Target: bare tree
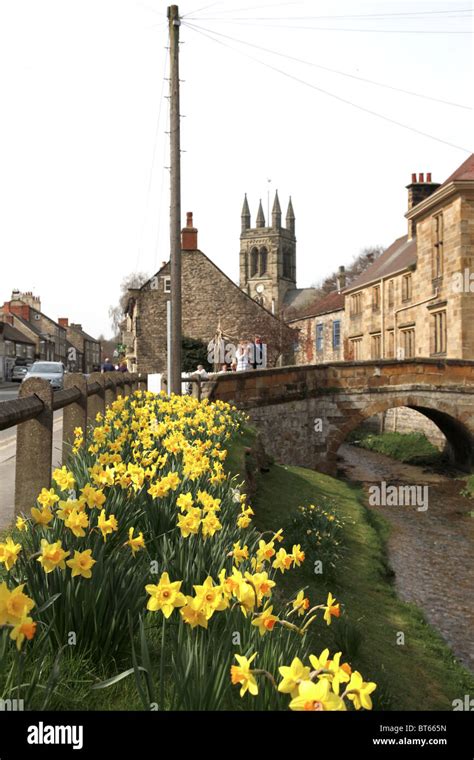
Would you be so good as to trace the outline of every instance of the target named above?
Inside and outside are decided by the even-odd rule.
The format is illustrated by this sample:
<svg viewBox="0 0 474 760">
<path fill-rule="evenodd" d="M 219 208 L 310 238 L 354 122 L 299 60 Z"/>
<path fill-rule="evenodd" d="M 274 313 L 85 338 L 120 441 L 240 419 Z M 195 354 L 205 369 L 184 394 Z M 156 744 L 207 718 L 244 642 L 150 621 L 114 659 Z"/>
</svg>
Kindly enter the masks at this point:
<svg viewBox="0 0 474 760">
<path fill-rule="evenodd" d="M 118 335 L 120 332 L 120 324 L 124 318 L 129 296 L 128 290 L 141 287 L 150 277 L 147 273 L 141 272 L 134 272 L 126 276 L 122 281 L 120 287 L 120 295 L 118 304 L 109 307 L 108 314 L 111 321 L 112 330 L 114 335 Z"/>
<path fill-rule="evenodd" d="M 382 246 L 369 246 L 362 249 L 358 255 L 356 255 L 350 265 L 345 268 L 345 282 L 347 287 L 375 261 L 385 250 Z M 337 289 L 337 281 L 339 274 L 338 270 L 327 277 L 313 285 L 319 292 L 318 295 L 322 297 L 327 294 L 333 292 Z"/>
</svg>

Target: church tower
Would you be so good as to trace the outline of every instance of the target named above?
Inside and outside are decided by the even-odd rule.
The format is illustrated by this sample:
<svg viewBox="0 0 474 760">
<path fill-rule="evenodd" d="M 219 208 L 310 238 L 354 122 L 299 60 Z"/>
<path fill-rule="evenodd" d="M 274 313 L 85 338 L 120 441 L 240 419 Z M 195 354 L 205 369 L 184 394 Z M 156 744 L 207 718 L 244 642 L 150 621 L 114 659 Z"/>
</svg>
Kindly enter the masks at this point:
<svg viewBox="0 0 474 760">
<path fill-rule="evenodd" d="M 286 228 L 282 227 L 282 214 L 277 190 L 275 195 L 271 218 L 271 226 L 267 226 L 261 201 L 258 210 L 255 227 L 251 228 L 251 216 L 246 194 L 244 201 L 241 217 L 240 276 L 240 288 L 276 315 L 283 307 L 287 291 L 296 289 L 296 254 L 295 217 L 290 197 L 286 218 Z"/>
</svg>

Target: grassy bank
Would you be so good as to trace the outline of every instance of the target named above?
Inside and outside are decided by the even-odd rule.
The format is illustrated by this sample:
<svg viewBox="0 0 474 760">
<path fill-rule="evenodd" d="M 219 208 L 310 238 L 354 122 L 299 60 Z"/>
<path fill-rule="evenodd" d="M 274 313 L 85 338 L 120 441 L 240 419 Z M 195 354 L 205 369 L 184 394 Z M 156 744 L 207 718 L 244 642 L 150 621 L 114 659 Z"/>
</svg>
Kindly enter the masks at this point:
<svg viewBox="0 0 474 760">
<path fill-rule="evenodd" d="M 374 708 L 398 710 L 452 710 L 452 700 L 474 691 L 474 679 L 464 668 L 457 664 L 451 652 L 436 631 L 427 624 L 420 609 L 399 600 L 393 588 L 390 569 L 387 565 L 385 544 L 389 528 L 387 522 L 364 507 L 363 492 L 351 484 L 302 468 L 272 465 L 269 472 L 261 475 L 255 505 L 256 527 L 261 530 L 274 530 L 287 523 L 298 506 L 303 504 L 332 505 L 345 523 L 346 552 L 335 579 L 327 584 L 323 577 L 299 570 L 284 576 L 283 585 L 288 596 L 305 583 L 312 597 L 321 598 L 330 590 L 344 605 L 345 613 L 328 628 L 324 623 L 313 628 L 313 651 L 318 654 L 327 645 L 332 651 L 341 649 L 353 666 L 379 684 L 374 696 Z M 404 645 L 397 644 L 401 632 L 404 636 Z"/>
<path fill-rule="evenodd" d="M 406 434 L 395 432 L 388 432 L 380 434 L 360 433 L 356 432 L 350 437 L 350 442 L 360 447 L 383 454 L 402 462 L 412 464 L 418 464 L 433 465 L 441 462 L 443 455 L 422 433 L 410 433 Z"/>
</svg>

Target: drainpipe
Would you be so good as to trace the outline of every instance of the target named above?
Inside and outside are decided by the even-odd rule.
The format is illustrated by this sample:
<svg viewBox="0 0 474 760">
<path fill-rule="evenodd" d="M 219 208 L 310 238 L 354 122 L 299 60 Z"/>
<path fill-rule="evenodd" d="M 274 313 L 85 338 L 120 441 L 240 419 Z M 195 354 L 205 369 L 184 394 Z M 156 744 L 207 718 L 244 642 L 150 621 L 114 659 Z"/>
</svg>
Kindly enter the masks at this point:
<svg viewBox="0 0 474 760">
<path fill-rule="evenodd" d="M 398 313 L 430 302 L 438 298 L 439 293 L 439 289 L 437 287 L 435 290 L 435 294 L 431 297 L 422 301 L 417 302 L 413 304 L 410 304 L 395 310 L 394 313 L 394 345 L 395 359 L 398 352 L 398 338 L 397 317 Z"/>
<path fill-rule="evenodd" d="M 385 357 L 385 318 L 384 309 L 385 305 L 384 296 L 384 283 L 385 279 L 382 277 L 380 281 L 380 286 L 381 308 L 381 358 L 384 359 Z"/>
</svg>

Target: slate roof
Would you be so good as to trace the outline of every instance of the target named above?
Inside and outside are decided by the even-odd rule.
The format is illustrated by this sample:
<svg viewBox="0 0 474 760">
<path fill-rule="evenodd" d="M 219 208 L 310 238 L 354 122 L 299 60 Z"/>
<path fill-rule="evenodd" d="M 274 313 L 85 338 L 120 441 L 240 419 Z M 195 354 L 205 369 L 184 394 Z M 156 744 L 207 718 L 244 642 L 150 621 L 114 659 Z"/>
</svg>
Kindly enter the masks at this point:
<svg viewBox="0 0 474 760">
<path fill-rule="evenodd" d="M 363 287 L 370 283 L 404 270 L 416 264 L 417 256 L 416 239 L 409 240 L 407 235 L 396 240 L 377 258 L 375 262 L 350 284 L 345 290 L 346 293 Z"/>
</svg>

